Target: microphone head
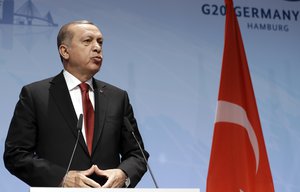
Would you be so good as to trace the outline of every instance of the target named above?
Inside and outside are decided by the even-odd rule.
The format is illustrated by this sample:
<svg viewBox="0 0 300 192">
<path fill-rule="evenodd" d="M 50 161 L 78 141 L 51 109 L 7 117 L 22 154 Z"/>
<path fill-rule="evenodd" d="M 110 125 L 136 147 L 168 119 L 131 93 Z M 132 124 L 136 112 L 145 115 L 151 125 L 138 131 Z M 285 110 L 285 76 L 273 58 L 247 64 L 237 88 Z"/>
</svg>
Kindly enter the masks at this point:
<svg viewBox="0 0 300 192">
<path fill-rule="evenodd" d="M 129 132 L 134 132 L 134 131 L 130 122 L 128 118 L 126 117 L 124 117 L 124 122 L 125 126 Z"/>
<path fill-rule="evenodd" d="M 79 117 L 76 128 L 79 132 L 80 131 L 82 130 L 83 118 L 83 114 L 80 114 Z"/>
</svg>

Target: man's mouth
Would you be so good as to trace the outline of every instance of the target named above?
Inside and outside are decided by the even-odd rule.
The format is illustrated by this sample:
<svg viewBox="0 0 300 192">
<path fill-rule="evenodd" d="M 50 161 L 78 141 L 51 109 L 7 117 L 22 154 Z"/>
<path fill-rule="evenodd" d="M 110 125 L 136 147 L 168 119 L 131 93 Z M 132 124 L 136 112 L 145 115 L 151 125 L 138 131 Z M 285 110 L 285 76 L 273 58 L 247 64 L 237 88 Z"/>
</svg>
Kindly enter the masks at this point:
<svg viewBox="0 0 300 192">
<path fill-rule="evenodd" d="M 100 63 L 102 61 L 102 57 L 98 56 L 94 56 L 96 57 L 92 57 L 92 60 L 96 63 Z"/>
</svg>

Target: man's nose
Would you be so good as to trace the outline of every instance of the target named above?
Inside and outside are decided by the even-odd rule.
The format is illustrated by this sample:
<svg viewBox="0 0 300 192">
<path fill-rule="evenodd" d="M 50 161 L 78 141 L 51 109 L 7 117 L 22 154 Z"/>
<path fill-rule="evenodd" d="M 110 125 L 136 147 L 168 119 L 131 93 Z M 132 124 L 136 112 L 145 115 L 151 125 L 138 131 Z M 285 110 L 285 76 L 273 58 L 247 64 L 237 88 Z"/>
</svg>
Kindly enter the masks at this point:
<svg viewBox="0 0 300 192">
<path fill-rule="evenodd" d="M 101 52 L 102 48 L 102 47 L 97 41 L 95 44 L 94 42 L 93 51 L 100 53 L 98 52 Z"/>
</svg>

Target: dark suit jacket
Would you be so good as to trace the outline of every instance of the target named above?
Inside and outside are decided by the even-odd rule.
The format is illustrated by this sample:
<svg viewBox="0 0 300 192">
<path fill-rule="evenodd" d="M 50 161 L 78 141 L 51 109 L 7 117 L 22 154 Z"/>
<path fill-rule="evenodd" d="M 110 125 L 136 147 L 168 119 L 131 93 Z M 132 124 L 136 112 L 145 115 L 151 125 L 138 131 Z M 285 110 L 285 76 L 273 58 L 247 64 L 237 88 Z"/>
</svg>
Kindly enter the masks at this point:
<svg viewBox="0 0 300 192">
<path fill-rule="evenodd" d="M 65 174 L 66 170 L 77 136 L 76 125 L 78 120 L 67 87 L 63 74 L 61 73 L 54 77 L 27 85 L 22 88 L 9 129 L 5 144 L 4 160 L 6 168 L 13 174 L 31 186 L 59 186 Z M 131 187 L 134 187 L 139 181 L 147 169 L 144 161 L 136 143 L 130 132 L 125 127 L 123 121 L 124 116 L 128 117 L 140 142 L 142 141 L 126 91 L 120 89 L 98 80 L 93 79 L 94 92 L 95 96 L 95 125 L 92 156 L 89 155 L 85 142 L 81 134 L 79 141 L 70 170 L 84 170 L 89 168 L 94 164 L 103 169 L 120 168 L 131 178 Z M 148 159 L 147 151 L 146 155 Z"/>
</svg>

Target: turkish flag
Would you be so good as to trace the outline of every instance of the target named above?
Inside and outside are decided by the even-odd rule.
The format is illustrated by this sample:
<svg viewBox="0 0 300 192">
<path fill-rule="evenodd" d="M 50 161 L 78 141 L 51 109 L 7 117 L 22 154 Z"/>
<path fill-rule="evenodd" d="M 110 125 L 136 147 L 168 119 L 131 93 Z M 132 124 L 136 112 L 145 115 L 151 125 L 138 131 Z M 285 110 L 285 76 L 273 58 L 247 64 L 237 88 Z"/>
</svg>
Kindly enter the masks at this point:
<svg viewBox="0 0 300 192">
<path fill-rule="evenodd" d="M 256 102 L 249 71 L 246 56 L 236 15 L 234 11 L 232 0 L 225 0 L 226 8 L 225 41 L 222 67 L 217 109 L 211 153 L 207 181 L 207 192 L 273 192 L 274 188 L 269 164 L 259 117 Z"/>
</svg>

